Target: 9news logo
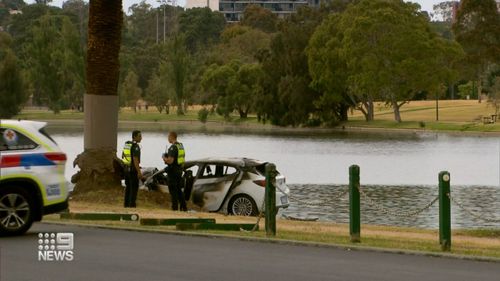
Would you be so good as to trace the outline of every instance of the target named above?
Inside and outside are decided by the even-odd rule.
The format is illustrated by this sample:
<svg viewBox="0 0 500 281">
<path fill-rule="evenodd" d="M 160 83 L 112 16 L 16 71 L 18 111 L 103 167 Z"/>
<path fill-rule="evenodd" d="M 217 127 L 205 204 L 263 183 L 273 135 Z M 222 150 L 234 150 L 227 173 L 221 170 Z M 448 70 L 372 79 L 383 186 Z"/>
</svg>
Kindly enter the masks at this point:
<svg viewBox="0 0 500 281">
<path fill-rule="evenodd" d="M 74 233 L 38 233 L 38 261 L 74 261 Z"/>
</svg>

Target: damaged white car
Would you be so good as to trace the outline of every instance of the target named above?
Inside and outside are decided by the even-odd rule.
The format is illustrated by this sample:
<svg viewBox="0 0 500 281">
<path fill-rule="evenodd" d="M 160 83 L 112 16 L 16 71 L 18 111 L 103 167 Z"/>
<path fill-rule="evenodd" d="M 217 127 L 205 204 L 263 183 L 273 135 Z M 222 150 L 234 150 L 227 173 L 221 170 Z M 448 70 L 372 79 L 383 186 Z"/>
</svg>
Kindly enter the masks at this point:
<svg viewBox="0 0 500 281">
<path fill-rule="evenodd" d="M 265 191 L 265 166 L 267 163 L 256 160 L 244 158 L 208 158 L 186 162 L 184 168 L 184 193 L 186 200 L 200 207 L 202 211 L 211 212 L 218 212 L 229 214 L 244 216 L 257 216 L 262 210 Z M 276 208 L 287 208 L 289 205 L 289 189 L 285 182 L 285 177 L 279 173 L 276 177 Z M 144 175 L 149 177 L 145 184 L 148 188 L 160 190 L 164 192 L 169 192 L 166 183 L 165 174 L 157 170 L 156 171 L 148 170 Z"/>
</svg>

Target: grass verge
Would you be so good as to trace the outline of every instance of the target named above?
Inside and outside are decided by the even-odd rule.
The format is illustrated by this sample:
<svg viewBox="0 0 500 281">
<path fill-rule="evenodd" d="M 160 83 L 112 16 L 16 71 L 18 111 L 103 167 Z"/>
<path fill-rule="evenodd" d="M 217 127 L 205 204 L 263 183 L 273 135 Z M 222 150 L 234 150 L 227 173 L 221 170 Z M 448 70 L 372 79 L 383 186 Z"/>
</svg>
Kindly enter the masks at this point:
<svg viewBox="0 0 500 281">
<path fill-rule="evenodd" d="M 361 243 L 350 243 L 349 226 L 345 224 L 340 224 L 324 222 L 308 222 L 277 219 L 277 236 L 271 241 L 292 241 L 351 247 L 365 247 L 403 251 L 414 251 L 432 254 L 442 254 L 438 239 L 438 230 L 432 230 L 401 227 L 366 225 L 362 225 L 361 236 Z M 118 202 L 110 203 L 91 203 L 80 201 L 70 201 L 70 212 L 105 212 L 138 213 L 141 218 L 215 218 L 218 223 L 256 223 L 256 218 L 230 216 L 211 213 L 195 212 L 181 213 L 168 210 L 168 201 L 160 208 L 156 202 L 138 203 L 139 206 L 146 206 L 133 209 L 123 209 Z M 500 259 L 500 229 L 481 229 L 479 230 L 454 230 L 452 236 L 452 246 L 451 255 L 458 256 L 466 256 L 472 258 L 480 257 Z M 97 225 L 109 227 L 122 227 L 148 231 L 171 232 L 176 232 L 175 226 L 141 226 L 138 222 L 61 220 L 58 215 L 52 215 L 44 218 L 44 220 L 54 222 L 87 225 Z M 215 231 L 201 230 L 194 233 L 227 236 L 242 238 L 266 238 L 263 218 L 260 223 L 260 230 L 255 232 Z"/>
</svg>

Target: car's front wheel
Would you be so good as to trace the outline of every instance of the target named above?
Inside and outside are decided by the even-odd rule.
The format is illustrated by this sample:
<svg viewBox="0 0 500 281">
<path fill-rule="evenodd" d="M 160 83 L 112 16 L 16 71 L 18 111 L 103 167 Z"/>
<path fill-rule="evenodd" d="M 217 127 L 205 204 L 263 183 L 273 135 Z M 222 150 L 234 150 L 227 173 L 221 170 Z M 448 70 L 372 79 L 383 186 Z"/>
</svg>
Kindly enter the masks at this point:
<svg viewBox="0 0 500 281">
<path fill-rule="evenodd" d="M 241 216 L 256 216 L 258 215 L 258 211 L 257 206 L 255 202 L 250 196 L 243 194 L 238 194 L 231 199 L 229 203 L 228 209 L 230 213 L 231 214 Z"/>
<path fill-rule="evenodd" d="M 0 235 L 19 235 L 25 233 L 31 226 L 33 222 L 34 203 L 29 193 L 19 188 L 8 187 L 4 188 L 0 188 Z"/>
</svg>

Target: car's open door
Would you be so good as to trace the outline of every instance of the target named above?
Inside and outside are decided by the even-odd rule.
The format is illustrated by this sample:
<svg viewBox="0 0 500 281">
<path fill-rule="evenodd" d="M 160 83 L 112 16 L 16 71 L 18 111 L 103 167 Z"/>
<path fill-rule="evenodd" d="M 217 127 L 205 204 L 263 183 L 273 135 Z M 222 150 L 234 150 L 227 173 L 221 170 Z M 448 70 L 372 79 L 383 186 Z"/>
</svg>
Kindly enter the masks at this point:
<svg viewBox="0 0 500 281">
<path fill-rule="evenodd" d="M 205 164 L 198 173 L 196 180 L 194 182 L 191 198 L 193 203 L 201 207 L 203 211 L 213 212 L 218 211 L 221 207 L 234 182 L 237 182 L 241 177 L 241 172 L 237 169 L 228 165 L 218 164 Z"/>
</svg>

